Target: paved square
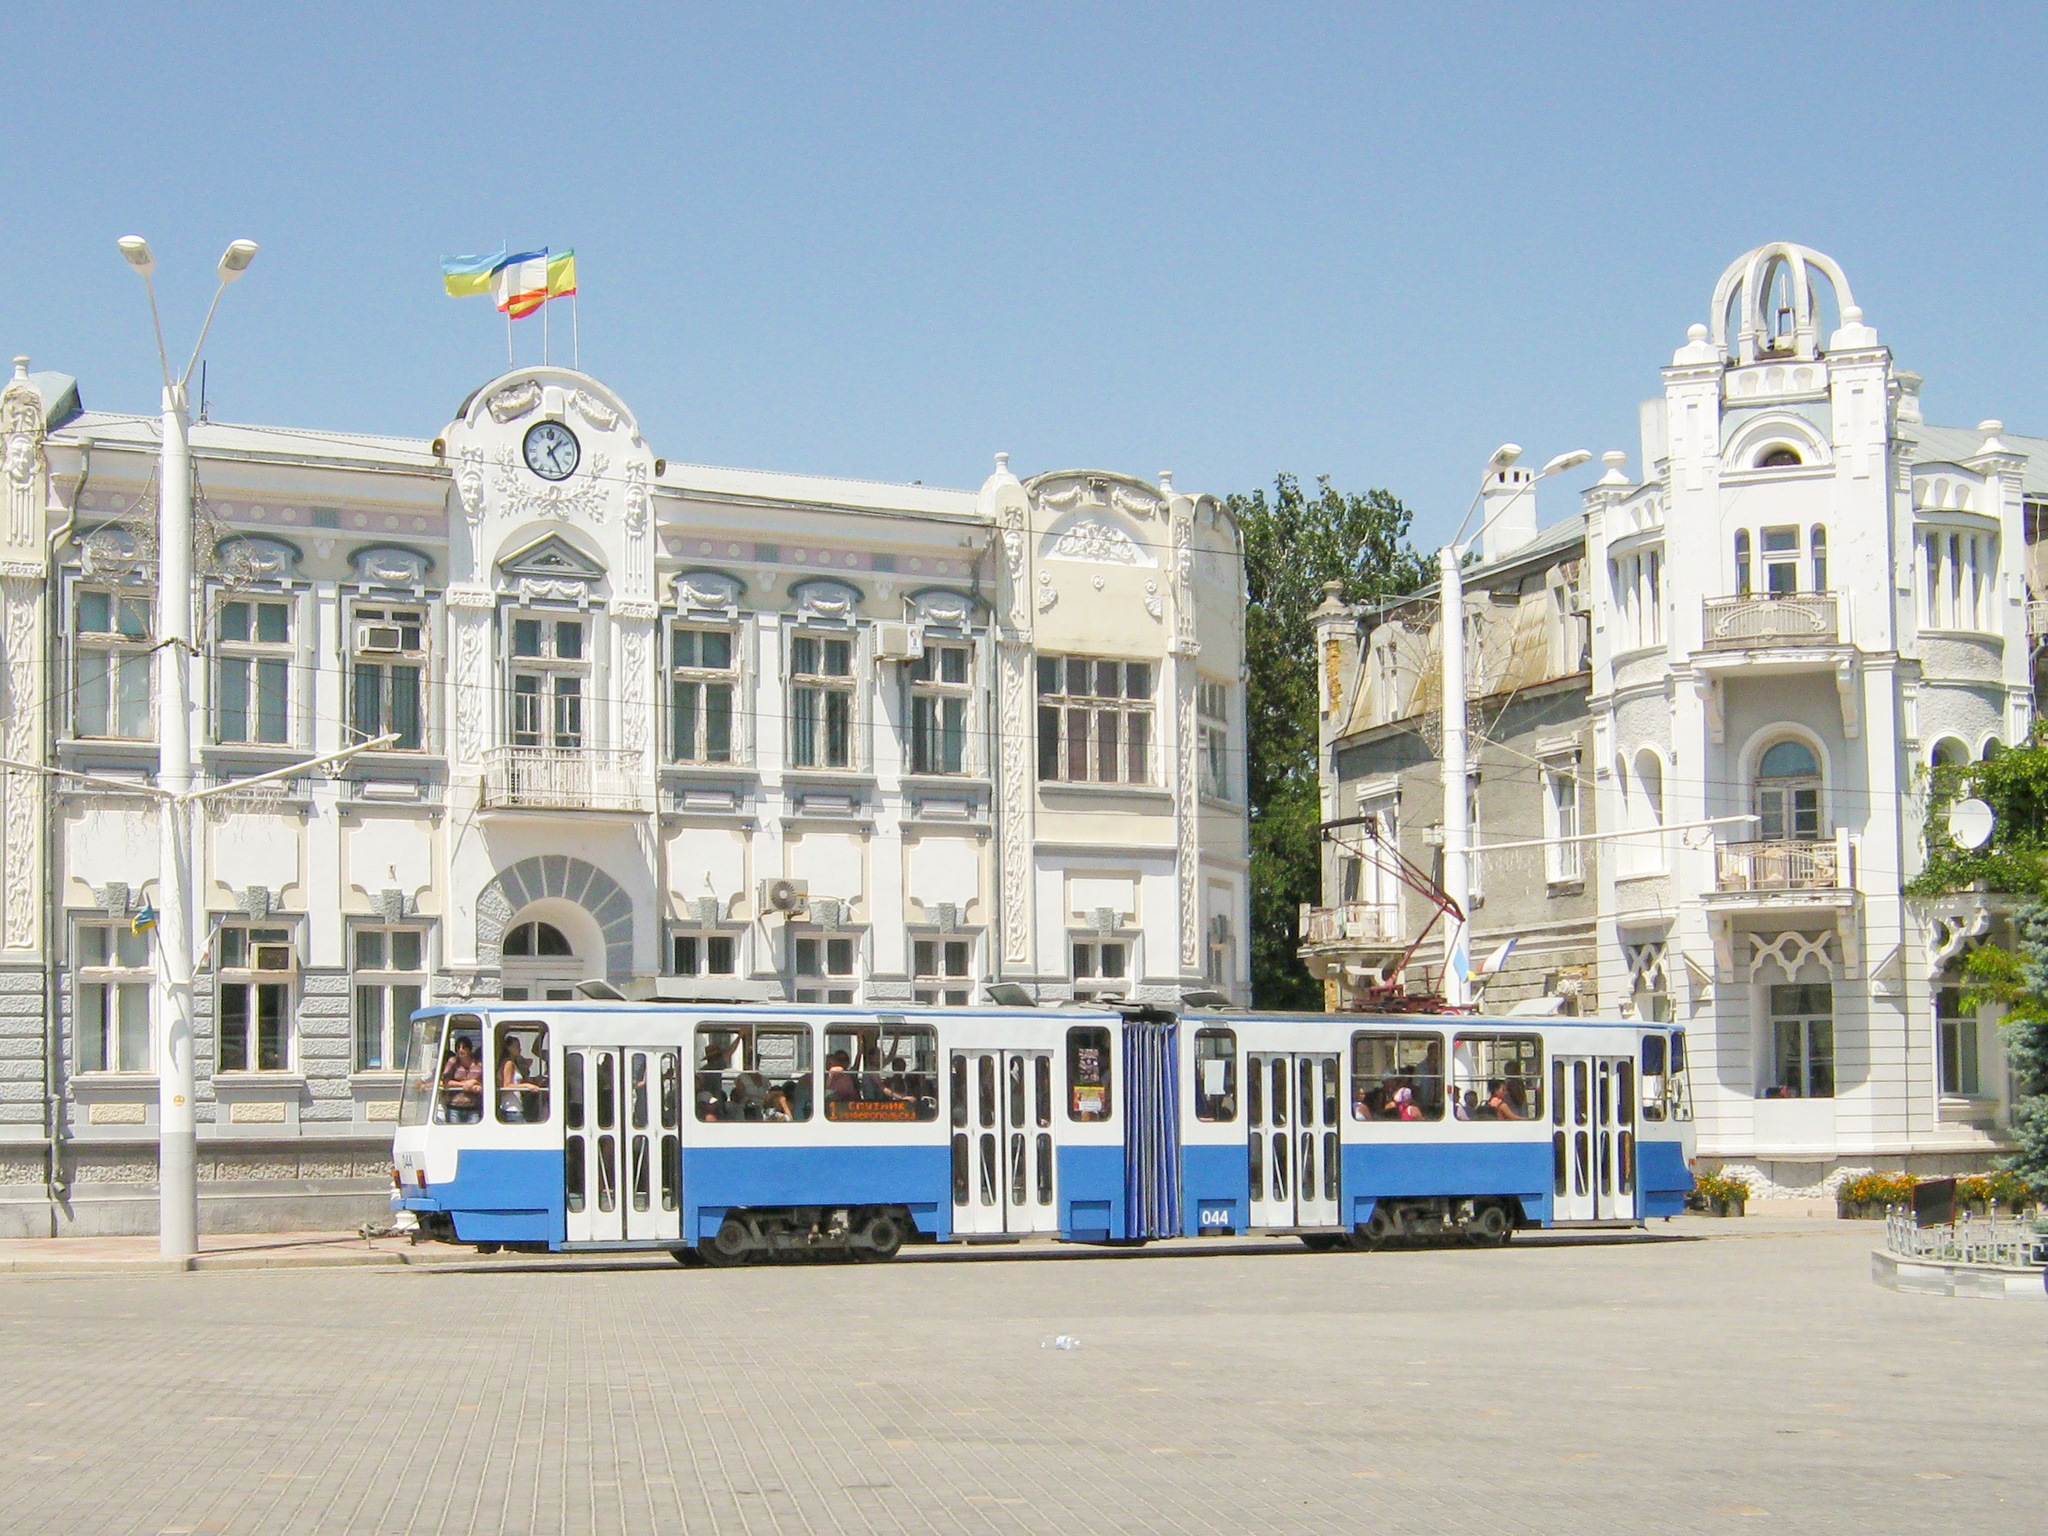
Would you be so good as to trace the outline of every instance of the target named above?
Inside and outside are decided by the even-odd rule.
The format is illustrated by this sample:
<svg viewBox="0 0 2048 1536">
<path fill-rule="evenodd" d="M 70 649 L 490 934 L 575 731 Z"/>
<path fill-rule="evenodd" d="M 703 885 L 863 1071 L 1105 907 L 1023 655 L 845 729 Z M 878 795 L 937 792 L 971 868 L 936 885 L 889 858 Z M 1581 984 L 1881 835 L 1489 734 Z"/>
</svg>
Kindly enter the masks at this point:
<svg viewBox="0 0 2048 1536">
<path fill-rule="evenodd" d="M 1 1278 L 0 1528 L 12 1533 L 289 1533 L 1309 1531 L 1974 1533 L 2040 1531 L 2048 1453 L 2048 1305 L 1898 1296 L 1867 1278 L 1876 1224 L 1684 1222 L 1663 1229 L 1703 1241 L 1517 1242 L 1506 1250 L 1317 1255 L 1277 1242 L 1106 1254 L 1038 1248 L 924 1255 L 892 1265 L 685 1271 L 666 1260 L 595 1265 L 503 1258 L 466 1267 Z M 1042 1348 L 1053 1334 L 1078 1335 L 1078 1351 Z"/>
</svg>

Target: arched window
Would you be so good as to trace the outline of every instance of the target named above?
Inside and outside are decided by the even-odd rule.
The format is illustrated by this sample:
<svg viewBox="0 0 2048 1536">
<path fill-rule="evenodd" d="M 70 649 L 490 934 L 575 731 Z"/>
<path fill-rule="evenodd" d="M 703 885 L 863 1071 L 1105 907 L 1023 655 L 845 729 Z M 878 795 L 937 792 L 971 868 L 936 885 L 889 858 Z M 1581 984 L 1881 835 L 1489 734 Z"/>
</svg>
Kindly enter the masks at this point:
<svg viewBox="0 0 2048 1536">
<path fill-rule="evenodd" d="M 1994 736 L 1986 742 L 1981 753 L 1981 760 L 1988 763 L 2003 755 L 2006 746 Z"/>
<path fill-rule="evenodd" d="M 1765 841 L 1812 842 L 1822 838 L 1820 766 L 1813 750 L 1802 741 L 1785 738 L 1768 747 L 1758 762 L 1754 792 L 1754 809 L 1759 819 L 1758 836 Z"/>
<path fill-rule="evenodd" d="M 1809 542 L 1813 589 L 1816 594 L 1828 592 L 1827 534 L 1824 526 L 1816 524 L 1810 529 Z"/>
<path fill-rule="evenodd" d="M 1663 836 L 1662 763 L 1656 751 L 1646 748 L 1636 754 L 1633 775 L 1633 792 L 1626 804 L 1626 825 L 1631 832 L 1644 834 L 1627 839 L 1621 865 L 1625 874 L 1647 874 L 1661 871 L 1666 860 Z"/>
<path fill-rule="evenodd" d="M 1804 462 L 1797 450 L 1788 445 L 1778 444 L 1769 448 L 1758 460 L 1758 467 L 1766 468 L 1797 467 Z"/>
<path fill-rule="evenodd" d="M 573 948 L 561 930 L 549 923 L 536 921 L 518 925 L 507 932 L 502 945 L 502 956 L 515 958 L 569 957 L 574 955 Z"/>
<path fill-rule="evenodd" d="M 1751 589 L 1751 541 L 1748 530 L 1737 530 L 1735 541 L 1736 590 L 1739 595 L 1747 596 Z"/>
<path fill-rule="evenodd" d="M 1941 768 L 1960 766 L 1970 761 L 1968 750 L 1963 742 L 1953 737 L 1945 737 L 1935 742 L 1930 759 L 1932 767 Z"/>
</svg>

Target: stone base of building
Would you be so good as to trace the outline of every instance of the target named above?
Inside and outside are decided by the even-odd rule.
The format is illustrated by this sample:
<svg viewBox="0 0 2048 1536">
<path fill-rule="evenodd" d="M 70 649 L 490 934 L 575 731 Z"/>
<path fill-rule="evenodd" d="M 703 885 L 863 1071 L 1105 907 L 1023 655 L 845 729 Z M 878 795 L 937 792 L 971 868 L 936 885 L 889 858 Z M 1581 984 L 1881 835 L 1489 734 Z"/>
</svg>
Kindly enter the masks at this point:
<svg viewBox="0 0 2048 1536">
<path fill-rule="evenodd" d="M 1848 1178 L 1868 1173 L 1909 1173 L 1924 1179 L 1990 1172 L 2000 1149 L 1834 1157 L 1810 1160 L 1760 1159 L 1699 1155 L 1696 1172 L 1721 1171 L 1749 1182 L 1753 1199 L 1833 1199 L 1837 1187 Z"/>
<path fill-rule="evenodd" d="M 346 1230 L 390 1214 L 390 1142 L 380 1138 L 361 1142 L 336 1140 L 315 1145 L 274 1142 L 235 1147 L 203 1140 L 200 1149 L 199 1226 L 203 1234 L 239 1234 Z M 20 1182 L 24 1170 L 16 1165 L 0 1191 L 0 1238 L 154 1235 L 158 1230 L 157 1152 L 152 1141 L 129 1144 L 66 1144 L 62 1156 L 64 1174 L 54 1199 L 41 1182 Z"/>
</svg>

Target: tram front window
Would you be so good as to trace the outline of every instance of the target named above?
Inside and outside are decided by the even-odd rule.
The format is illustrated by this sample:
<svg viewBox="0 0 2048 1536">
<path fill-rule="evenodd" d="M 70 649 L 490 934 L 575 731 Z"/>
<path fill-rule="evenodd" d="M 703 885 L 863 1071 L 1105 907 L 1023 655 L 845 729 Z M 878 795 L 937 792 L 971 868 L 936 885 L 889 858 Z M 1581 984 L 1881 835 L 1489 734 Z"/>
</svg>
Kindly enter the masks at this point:
<svg viewBox="0 0 2048 1536">
<path fill-rule="evenodd" d="M 451 1015 L 439 1071 L 439 1091 L 434 1117 L 437 1124 L 472 1124 L 481 1121 L 484 1092 L 483 1026 L 479 1016 Z"/>
<path fill-rule="evenodd" d="M 412 1021 L 407 1039 L 406 1076 L 400 1110 L 400 1124 L 405 1127 L 428 1123 L 437 1081 L 440 1039 L 445 1017 L 437 1016 Z"/>
</svg>

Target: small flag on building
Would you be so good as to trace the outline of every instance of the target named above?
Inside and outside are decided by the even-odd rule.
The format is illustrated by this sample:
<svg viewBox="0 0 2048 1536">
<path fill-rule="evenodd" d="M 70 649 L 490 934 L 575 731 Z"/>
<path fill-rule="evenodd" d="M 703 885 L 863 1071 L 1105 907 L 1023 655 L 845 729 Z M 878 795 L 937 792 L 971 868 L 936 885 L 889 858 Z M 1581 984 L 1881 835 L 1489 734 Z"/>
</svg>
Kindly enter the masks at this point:
<svg viewBox="0 0 2048 1536">
<path fill-rule="evenodd" d="M 491 275 L 491 289 L 497 308 L 513 318 L 521 318 L 538 309 L 549 297 L 549 271 L 548 250 L 544 249 L 518 254 L 504 259 Z"/>
<path fill-rule="evenodd" d="M 574 249 L 550 255 L 547 264 L 547 298 L 574 296 L 577 292 L 577 281 Z"/>
<path fill-rule="evenodd" d="M 148 932 L 157 926 L 158 916 L 157 910 L 145 899 L 141 907 L 136 911 L 131 920 L 131 931 L 138 935 Z"/>
<path fill-rule="evenodd" d="M 505 261 L 505 250 L 502 246 L 498 252 L 482 255 L 459 255 L 442 257 L 444 285 L 448 295 L 457 297 L 486 295 L 490 292 L 492 275 Z"/>
</svg>

